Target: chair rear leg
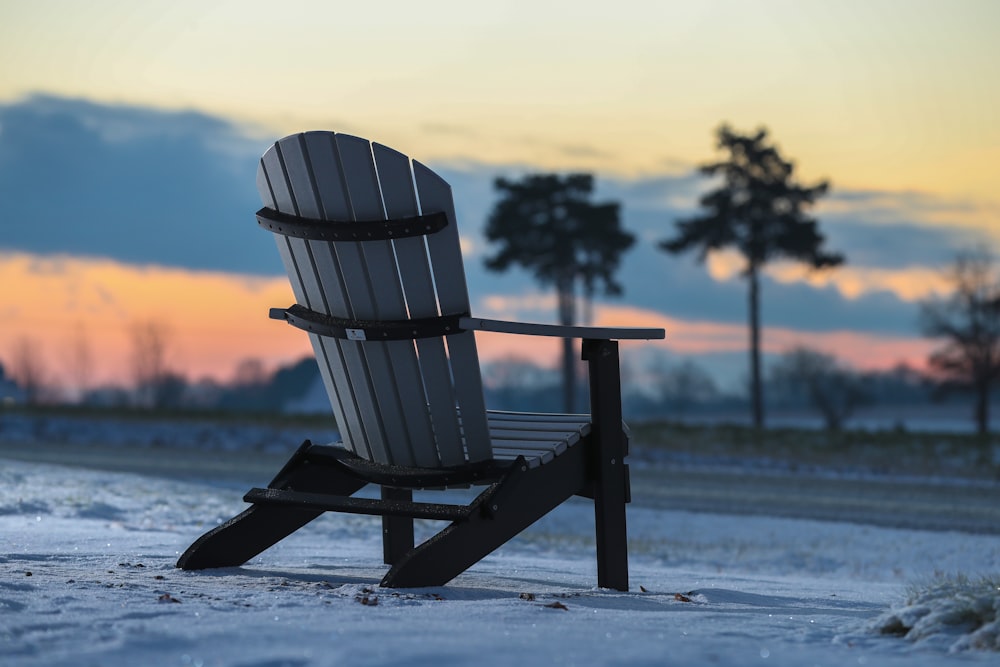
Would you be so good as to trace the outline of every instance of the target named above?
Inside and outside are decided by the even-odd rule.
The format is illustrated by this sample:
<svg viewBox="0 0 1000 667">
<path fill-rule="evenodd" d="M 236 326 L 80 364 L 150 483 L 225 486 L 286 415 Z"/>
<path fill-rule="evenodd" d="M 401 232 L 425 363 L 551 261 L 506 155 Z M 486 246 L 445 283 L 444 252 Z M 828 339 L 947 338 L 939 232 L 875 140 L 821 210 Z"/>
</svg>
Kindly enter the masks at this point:
<svg viewBox="0 0 1000 667">
<path fill-rule="evenodd" d="M 408 517 L 384 515 L 382 519 L 383 539 L 383 551 L 384 563 L 391 565 L 397 562 L 414 547 L 414 526 L 413 519 Z M 381 490 L 382 500 L 410 502 L 414 499 L 412 490 L 384 486 Z"/>
</svg>

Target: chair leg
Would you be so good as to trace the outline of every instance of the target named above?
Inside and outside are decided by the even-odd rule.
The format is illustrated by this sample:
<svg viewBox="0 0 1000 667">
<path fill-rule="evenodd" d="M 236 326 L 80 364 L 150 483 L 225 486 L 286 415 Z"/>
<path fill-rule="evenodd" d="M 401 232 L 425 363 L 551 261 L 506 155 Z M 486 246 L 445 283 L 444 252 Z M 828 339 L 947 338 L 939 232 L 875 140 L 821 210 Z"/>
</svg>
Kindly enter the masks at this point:
<svg viewBox="0 0 1000 667">
<path fill-rule="evenodd" d="M 598 587 L 628 591 L 628 566 L 625 491 L 624 465 L 619 464 L 613 474 L 605 473 L 595 488 L 594 500 L 598 580 Z"/>
<path fill-rule="evenodd" d="M 204 534 L 188 547 L 176 563 L 176 567 L 189 570 L 239 566 L 321 515 L 323 511 L 277 506 L 253 505 L 236 516 Z M 333 467 L 317 465 L 306 461 L 306 454 L 311 445 L 307 441 L 295 453 L 271 483 L 270 488 L 291 489 L 302 491 L 321 491 L 344 495 L 351 495 L 367 484 Z"/>
<path fill-rule="evenodd" d="M 483 492 L 473 503 L 475 510 L 467 520 L 453 523 L 397 561 L 381 581 L 381 586 L 401 588 L 442 586 L 514 537 L 543 516 L 580 491 L 586 484 L 586 469 L 585 446 L 571 448 L 552 462 L 531 470 L 515 467 L 509 475 Z"/>
<path fill-rule="evenodd" d="M 382 519 L 383 539 L 383 555 L 384 563 L 391 565 L 397 562 L 414 547 L 414 528 L 413 519 L 408 517 L 384 515 Z M 381 490 L 382 500 L 410 502 L 414 499 L 412 490 L 383 486 Z"/>
</svg>

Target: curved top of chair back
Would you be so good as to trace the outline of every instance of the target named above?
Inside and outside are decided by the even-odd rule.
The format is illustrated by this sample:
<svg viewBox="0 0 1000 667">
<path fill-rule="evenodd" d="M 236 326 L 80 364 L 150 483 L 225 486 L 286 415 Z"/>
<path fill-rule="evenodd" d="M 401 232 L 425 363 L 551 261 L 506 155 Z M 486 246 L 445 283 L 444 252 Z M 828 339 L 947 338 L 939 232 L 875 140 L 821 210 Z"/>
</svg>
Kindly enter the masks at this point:
<svg viewBox="0 0 1000 667">
<path fill-rule="evenodd" d="M 308 132 L 279 139 L 261 158 L 256 184 L 265 207 L 284 214 L 342 224 L 353 221 L 380 221 L 443 212 L 448 222 L 438 233 L 380 240 L 338 241 L 308 239 L 274 234 L 297 301 L 315 312 L 341 319 L 369 322 L 411 320 L 469 313 L 469 301 L 450 186 L 427 167 L 387 147 L 357 137 L 329 132 Z M 455 466 L 492 457 L 478 358 L 472 331 L 410 340 L 349 340 L 309 334 L 345 445 L 359 455 L 382 463 L 426 467 Z"/>
</svg>

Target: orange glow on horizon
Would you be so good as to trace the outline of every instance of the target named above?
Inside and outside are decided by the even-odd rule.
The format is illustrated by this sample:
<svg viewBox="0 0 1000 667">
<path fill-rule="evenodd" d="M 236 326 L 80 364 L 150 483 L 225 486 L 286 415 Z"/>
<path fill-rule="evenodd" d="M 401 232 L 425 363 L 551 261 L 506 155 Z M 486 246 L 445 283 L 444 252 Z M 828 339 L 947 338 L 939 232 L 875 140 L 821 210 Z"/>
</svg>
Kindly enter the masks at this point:
<svg viewBox="0 0 1000 667">
<path fill-rule="evenodd" d="M 903 362 L 915 368 L 922 368 L 935 343 L 919 337 L 889 336 L 848 331 L 807 332 L 778 327 L 766 327 L 762 333 L 762 353 L 781 354 L 795 347 L 803 346 L 833 355 L 848 365 L 859 370 L 888 370 Z M 595 310 L 594 326 L 662 328 L 667 332 L 664 340 L 644 341 L 622 341 L 621 348 L 625 351 L 646 346 L 659 348 L 679 356 L 693 356 L 724 352 L 745 352 L 748 348 L 748 333 L 745 325 L 679 319 L 654 311 L 630 306 L 601 304 Z M 510 358 L 522 359 L 541 366 L 554 367 L 559 364 L 560 344 L 559 339 L 476 333 L 481 360 L 485 363 Z M 533 307 L 546 303 L 543 297 L 509 298 L 492 294 L 485 302 L 508 309 L 517 304 Z"/>
<path fill-rule="evenodd" d="M 762 333 L 762 353 L 781 354 L 795 347 L 804 346 L 833 355 L 845 363 L 859 370 L 888 370 L 903 362 L 915 368 L 922 368 L 935 343 L 919 337 L 887 336 L 850 331 L 807 332 L 777 327 L 765 327 Z M 715 352 L 740 352 L 748 349 L 748 332 L 744 325 L 682 320 L 651 311 L 627 306 L 602 306 L 597 311 L 595 326 L 608 326 L 662 327 L 667 331 L 665 340 L 642 343 L 664 348 L 679 355 L 694 355 Z M 625 342 L 622 347 L 627 348 L 637 343 Z"/>
<path fill-rule="evenodd" d="M 41 257 L 24 254 L 0 254 L 0 282 L 16 287 L 0 292 L 0 316 L 6 324 L 0 331 L 0 360 L 6 361 L 17 341 L 28 336 L 39 344 L 53 385 L 72 387 L 72 351 L 82 336 L 91 351 L 93 371 L 87 385 L 130 384 L 131 326 L 143 322 L 162 322 L 168 333 L 167 361 L 170 368 L 192 380 L 206 377 L 228 382 L 241 360 L 257 358 L 271 369 L 312 354 L 307 335 L 266 317 L 268 307 L 290 305 L 294 300 L 285 277 L 259 277 L 151 266 L 137 267 L 106 260 L 65 257 Z M 666 340 L 623 342 L 623 350 L 652 345 L 680 356 L 743 351 L 747 348 L 747 329 L 740 324 L 682 320 L 655 311 L 628 306 L 599 304 L 595 310 L 595 326 L 663 327 L 667 332 Z M 832 354 L 858 369 L 888 369 L 902 361 L 921 368 L 933 343 L 919 338 L 883 336 L 846 331 L 812 333 L 769 327 L 763 333 L 764 352 L 780 353 L 796 345 L 805 345 Z M 476 335 L 483 363 L 516 357 L 550 368 L 558 365 L 560 340 L 482 333 Z M 548 306 L 544 298 L 531 297 L 526 301 L 494 295 L 483 299 L 492 306 Z"/>
<path fill-rule="evenodd" d="M 269 306 L 290 305 L 294 300 L 286 279 L 243 276 L 151 266 L 137 267 L 106 260 L 9 254 L 0 255 L 0 283 L 17 287 L 0 294 L 0 313 L 6 325 L 0 330 L 0 355 L 6 356 L 19 338 L 28 337 L 38 342 L 51 378 L 57 384 L 70 385 L 66 369 L 76 338 L 83 336 L 93 359 L 93 378 L 87 384 L 128 383 L 131 350 L 130 327 L 141 322 L 161 322 L 167 334 L 167 366 L 191 379 L 206 377 L 228 381 L 239 362 L 249 357 L 259 358 L 269 366 L 287 363 L 312 353 L 305 335 L 266 317 Z"/>
</svg>

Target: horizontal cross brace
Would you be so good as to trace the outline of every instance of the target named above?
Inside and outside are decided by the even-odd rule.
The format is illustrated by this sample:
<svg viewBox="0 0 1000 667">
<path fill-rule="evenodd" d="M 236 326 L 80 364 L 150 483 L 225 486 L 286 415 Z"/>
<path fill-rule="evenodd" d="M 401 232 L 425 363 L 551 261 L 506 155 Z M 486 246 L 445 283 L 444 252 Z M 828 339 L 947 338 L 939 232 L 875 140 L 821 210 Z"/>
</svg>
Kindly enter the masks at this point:
<svg viewBox="0 0 1000 667">
<path fill-rule="evenodd" d="M 284 213 L 265 207 L 259 210 L 256 215 L 259 225 L 272 232 L 286 236 L 311 240 L 334 242 L 356 242 L 386 240 L 433 234 L 445 228 L 449 221 L 443 212 L 384 220 L 364 220 L 360 221 L 312 219 Z"/>
<path fill-rule="evenodd" d="M 244 497 L 245 502 L 262 505 L 280 505 L 315 510 L 332 511 L 381 516 L 399 516 L 415 518 L 454 521 L 466 520 L 472 511 L 468 506 L 406 501 L 381 500 L 273 489 L 253 488 Z"/>
</svg>

